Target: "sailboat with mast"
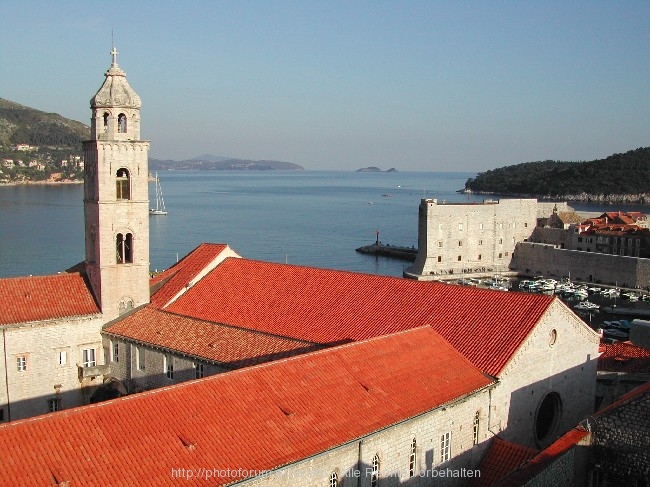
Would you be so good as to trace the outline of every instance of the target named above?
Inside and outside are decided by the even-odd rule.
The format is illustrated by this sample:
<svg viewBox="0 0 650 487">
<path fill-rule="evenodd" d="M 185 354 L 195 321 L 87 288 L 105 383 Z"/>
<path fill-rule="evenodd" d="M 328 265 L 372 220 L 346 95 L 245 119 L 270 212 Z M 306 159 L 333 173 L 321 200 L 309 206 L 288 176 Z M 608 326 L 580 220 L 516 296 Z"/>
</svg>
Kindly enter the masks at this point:
<svg viewBox="0 0 650 487">
<path fill-rule="evenodd" d="M 156 171 L 155 178 L 155 194 L 156 204 L 155 208 L 150 208 L 150 215 L 167 215 L 167 212 L 165 206 L 161 187 L 157 172 Z"/>
</svg>

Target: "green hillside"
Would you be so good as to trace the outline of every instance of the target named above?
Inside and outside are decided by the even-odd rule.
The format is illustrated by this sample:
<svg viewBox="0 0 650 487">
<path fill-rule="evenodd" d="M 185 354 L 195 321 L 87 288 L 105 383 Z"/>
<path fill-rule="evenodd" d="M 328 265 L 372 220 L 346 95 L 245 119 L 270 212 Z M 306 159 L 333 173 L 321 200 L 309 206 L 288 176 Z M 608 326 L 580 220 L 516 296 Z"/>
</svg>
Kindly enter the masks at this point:
<svg viewBox="0 0 650 487">
<path fill-rule="evenodd" d="M 68 147 L 81 151 L 81 141 L 89 139 L 90 134 L 90 127 L 82 123 L 65 118 L 55 113 L 48 113 L 37 110 L 0 98 L 0 146 L 9 147 L 18 144 L 28 144 L 34 146 L 45 146 Z"/>
<path fill-rule="evenodd" d="M 537 162 L 530 162 L 489 170 L 467 180 L 464 192 L 503 194 L 504 195 L 525 195 L 543 197 L 564 197 L 583 194 L 592 195 L 636 195 L 650 192 L 650 148 L 640 148 L 621 154 L 614 154 L 604 159 L 582 162 L 545 161 Z"/>
</svg>

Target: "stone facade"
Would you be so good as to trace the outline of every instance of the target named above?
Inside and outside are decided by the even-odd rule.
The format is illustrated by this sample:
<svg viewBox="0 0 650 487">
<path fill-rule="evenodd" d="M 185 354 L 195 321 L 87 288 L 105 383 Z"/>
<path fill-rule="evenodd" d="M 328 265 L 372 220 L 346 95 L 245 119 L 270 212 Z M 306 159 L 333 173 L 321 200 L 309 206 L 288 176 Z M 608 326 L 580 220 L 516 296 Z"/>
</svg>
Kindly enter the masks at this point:
<svg viewBox="0 0 650 487">
<path fill-rule="evenodd" d="M 119 379 L 124 385 L 128 393 L 135 393 L 167 386 L 232 370 L 233 368 L 197 357 L 192 357 L 172 351 L 124 340 L 114 336 L 103 336 L 104 350 L 110 364 L 112 377 Z"/>
<path fill-rule="evenodd" d="M 450 279 L 476 274 L 496 273 L 510 270 L 510 264 L 516 243 L 527 239 L 537 224 L 538 212 L 538 202 L 534 199 L 518 199 L 494 201 L 485 201 L 481 204 L 440 204 L 434 199 L 422 199 L 419 207 L 418 254 L 415 263 L 405 270 L 404 276 L 419 279 Z"/>
<path fill-rule="evenodd" d="M 92 118 L 90 140 L 83 142 L 85 165 L 84 205 L 85 225 L 86 271 L 105 318 L 109 320 L 128 310 L 149 302 L 149 243 L 148 156 L 149 142 L 140 140 L 140 99 L 128 84 L 125 74 L 118 66 L 116 59 L 117 52 L 113 50 L 113 63 L 105 75 L 105 81 L 91 101 Z"/>
<path fill-rule="evenodd" d="M 578 280 L 622 287 L 647 289 L 650 285 L 650 259 L 640 258 L 563 249 L 559 248 L 554 245 L 525 242 L 520 242 L 516 247 L 515 256 L 512 263 L 513 268 L 521 275 L 532 276 L 540 275 L 557 278 L 570 276 L 572 280 Z"/>
<path fill-rule="evenodd" d="M 491 426 L 491 431 L 506 440 L 536 449 L 545 447 L 592 412 L 595 393 L 599 335 L 590 328 L 559 300 L 556 300 L 510 362 L 499 376 L 499 384 L 493 392 L 491 416 L 494 422 Z M 545 413 L 550 420 L 546 425 L 543 418 Z M 508 333 L 506 329 L 494 332 Z"/>
<path fill-rule="evenodd" d="M 91 395 L 102 382 L 103 374 L 109 371 L 104 366 L 100 334 L 102 323 L 101 315 L 74 319 L 64 319 L 53 322 L 34 323 L 3 328 L 2 352 L 5 358 L 0 367 L 0 408 L 4 420 L 12 421 L 88 403 Z M 95 358 L 93 365 L 83 368 L 84 360 L 91 359 L 93 353 Z M 84 350 L 93 350 L 84 355 Z"/>
</svg>

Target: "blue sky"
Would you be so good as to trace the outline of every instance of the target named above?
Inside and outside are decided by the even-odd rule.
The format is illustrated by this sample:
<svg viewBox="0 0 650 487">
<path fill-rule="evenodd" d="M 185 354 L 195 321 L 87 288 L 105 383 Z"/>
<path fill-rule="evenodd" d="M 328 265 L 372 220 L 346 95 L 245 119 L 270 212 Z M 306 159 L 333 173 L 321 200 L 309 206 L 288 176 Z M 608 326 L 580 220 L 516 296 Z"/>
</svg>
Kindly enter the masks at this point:
<svg viewBox="0 0 650 487">
<path fill-rule="evenodd" d="M 352 170 L 371 165 L 417 171 L 479 171 L 533 160 L 589 160 L 650 145 L 650 1 L 640 1 L 308 1 L 67 1 L 0 0 L 0 97 L 87 123 L 90 117 L 89 100 L 99 88 L 110 62 L 111 30 L 119 53 L 118 63 L 143 101 L 142 136 L 152 141 L 150 156 L 163 159 L 191 158 L 205 153 L 251 159 L 272 159 L 298 163 L 311 170 Z"/>
</svg>

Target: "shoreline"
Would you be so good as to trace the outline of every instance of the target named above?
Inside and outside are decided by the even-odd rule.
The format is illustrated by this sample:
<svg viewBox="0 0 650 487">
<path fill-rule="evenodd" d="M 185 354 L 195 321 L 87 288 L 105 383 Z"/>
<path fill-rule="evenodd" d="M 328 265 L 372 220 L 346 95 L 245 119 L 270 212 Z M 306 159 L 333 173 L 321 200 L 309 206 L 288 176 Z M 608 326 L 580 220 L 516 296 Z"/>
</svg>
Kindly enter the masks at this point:
<svg viewBox="0 0 650 487">
<path fill-rule="evenodd" d="M 85 182 L 82 180 L 75 180 L 55 181 L 51 181 L 48 180 L 44 181 L 31 181 L 9 182 L 0 182 L 0 187 L 5 186 L 13 186 L 34 185 L 56 185 L 65 184 L 82 184 Z"/>
<path fill-rule="evenodd" d="M 599 195 L 583 193 L 576 195 L 546 195 L 524 194 L 517 193 L 509 194 L 496 192 L 476 191 L 465 189 L 456 191 L 460 194 L 484 195 L 493 196 L 498 196 L 510 198 L 533 198 L 540 201 L 561 202 L 593 203 L 606 205 L 625 204 L 635 204 L 646 205 L 650 204 L 650 194 L 646 193 L 634 194 L 597 194 Z"/>
</svg>

